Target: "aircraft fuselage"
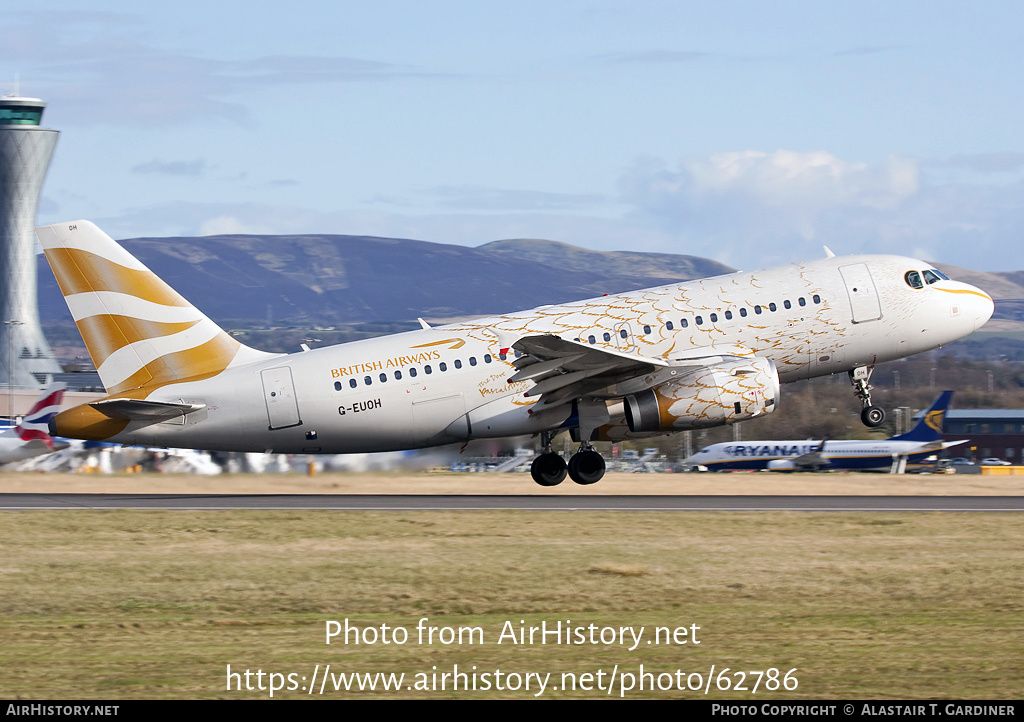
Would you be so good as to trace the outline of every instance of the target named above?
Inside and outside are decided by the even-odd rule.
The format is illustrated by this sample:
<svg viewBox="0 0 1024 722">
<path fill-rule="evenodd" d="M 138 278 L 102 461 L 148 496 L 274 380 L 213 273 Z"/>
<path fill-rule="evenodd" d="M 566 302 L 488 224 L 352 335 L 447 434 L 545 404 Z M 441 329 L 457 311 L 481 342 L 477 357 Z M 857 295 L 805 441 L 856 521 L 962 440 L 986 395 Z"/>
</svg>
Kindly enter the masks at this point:
<svg viewBox="0 0 1024 722">
<path fill-rule="evenodd" d="M 228 367 L 211 378 L 173 383 L 154 389 L 145 399 L 195 405 L 199 410 L 157 423 L 136 419 L 117 424 L 58 428 L 60 434 L 142 445 L 203 449 L 289 453 L 342 453 L 408 449 L 481 438 L 537 433 L 573 424 L 574 404 L 565 404 L 536 414 L 537 396 L 528 396 L 534 381 L 508 382 L 517 356 L 512 338 L 550 334 L 575 344 L 633 357 L 671 362 L 700 352 L 729 355 L 736 349 L 773 361 L 782 382 L 847 371 L 929 350 L 970 334 L 991 316 L 992 300 L 973 286 L 945 279 L 915 289 L 905 275 L 930 267 L 920 260 L 891 256 L 833 257 L 754 272 L 742 272 L 327 347 Z M 632 379 L 589 395 L 609 401 L 646 381 Z"/>
</svg>

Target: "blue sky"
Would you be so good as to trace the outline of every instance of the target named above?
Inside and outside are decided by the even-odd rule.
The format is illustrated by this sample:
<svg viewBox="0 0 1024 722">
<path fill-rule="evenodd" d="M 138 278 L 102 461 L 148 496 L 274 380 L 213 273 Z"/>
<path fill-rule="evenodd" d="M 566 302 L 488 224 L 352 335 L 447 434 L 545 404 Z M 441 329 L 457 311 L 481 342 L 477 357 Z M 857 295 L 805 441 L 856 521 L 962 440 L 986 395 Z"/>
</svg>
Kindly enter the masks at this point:
<svg viewBox="0 0 1024 722">
<path fill-rule="evenodd" d="M 595 249 L 676 252 L 712 257 L 741 269 L 820 256 L 823 243 L 838 253 L 896 252 L 983 270 L 1024 270 L 1024 94 L 1019 76 L 1024 63 L 1024 8 L 1014 2 L 609 2 L 224 2 L 181 0 L 161 5 L 96 0 L 89 4 L 40 1 L 0 16 L 0 90 L 10 92 L 18 75 L 21 93 L 48 101 L 44 124 L 62 133 L 39 208 L 41 224 L 88 217 L 117 238 L 224 233 L 339 233 L 404 237 L 474 246 L 504 238 L 545 238 Z"/>
</svg>

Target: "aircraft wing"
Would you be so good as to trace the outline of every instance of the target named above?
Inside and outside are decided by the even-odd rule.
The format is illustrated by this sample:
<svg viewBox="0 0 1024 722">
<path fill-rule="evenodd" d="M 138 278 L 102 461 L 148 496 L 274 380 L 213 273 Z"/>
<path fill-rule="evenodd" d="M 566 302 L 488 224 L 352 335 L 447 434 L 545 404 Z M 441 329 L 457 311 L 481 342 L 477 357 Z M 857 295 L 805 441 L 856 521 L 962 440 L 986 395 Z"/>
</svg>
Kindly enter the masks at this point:
<svg viewBox="0 0 1024 722">
<path fill-rule="evenodd" d="M 546 410 L 600 390 L 611 385 L 643 375 L 669 365 L 666 361 L 603 348 L 546 334 L 522 337 L 511 344 L 512 348 L 524 354 L 513 363 L 517 371 L 507 380 L 511 383 L 531 380 L 536 384 L 526 395 L 530 397 L 541 397 L 536 409 Z"/>
<path fill-rule="evenodd" d="M 611 388 L 642 377 L 651 376 L 651 386 L 665 380 L 659 372 L 670 368 L 712 365 L 721 361 L 723 357 L 752 356 L 751 350 L 738 347 L 718 348 L 710 346 L 688 350 L 669 360 L 642 356 L 634 353 L 600 347 L 550 334 L 524 336 L 509 343 L 509 347 L 524 354 L 513 363 L 517 371 L 508 379 L 509 383 L 531 380 L 537 384 L 525 395 L 541 398 L 536 407 L 537 411 L 544 411 L 586 396 L 616 396 L 622 393 Z"/>
<path fill-rule="evenodd" d="M 829 466 L 829 460 L 824 456 L 824 452 L 826 439 L 821 442 L 815 449 L 792 459 L 793 464 L 798 468 L 814 468 Z"/>
</svg>

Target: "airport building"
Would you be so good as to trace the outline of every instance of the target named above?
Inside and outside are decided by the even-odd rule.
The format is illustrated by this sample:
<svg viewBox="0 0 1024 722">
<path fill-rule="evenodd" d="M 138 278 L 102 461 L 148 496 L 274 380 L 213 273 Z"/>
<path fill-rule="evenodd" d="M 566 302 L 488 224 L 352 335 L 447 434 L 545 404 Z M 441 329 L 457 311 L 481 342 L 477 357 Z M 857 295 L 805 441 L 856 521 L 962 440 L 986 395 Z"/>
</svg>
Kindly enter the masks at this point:
<svg viewBox="0 0 1024 722">
<path fill-rule="evenodd" d="M 969 443 L 949 450 L 952 456 L 964 456 L 978 462 L 986 458 L 998 458 L 1016 464 L 1024 464 L 1024 409 L 951 409 L 946 412 L 943 425 L 943 440 L 948 441 L 970 439 Z"/>
<path fill-rule="evenodd" d="M 38 201 L 59 133 L 40 127 L 45 103 L 38 99 L 15 96 L 0 97 L 0 384 L 7 389 L 38 389 L 45 386 L 62 370 L 44 336 L 40 325 L 37 302 L 37 260 L 34 231 Z"/>
</svg>

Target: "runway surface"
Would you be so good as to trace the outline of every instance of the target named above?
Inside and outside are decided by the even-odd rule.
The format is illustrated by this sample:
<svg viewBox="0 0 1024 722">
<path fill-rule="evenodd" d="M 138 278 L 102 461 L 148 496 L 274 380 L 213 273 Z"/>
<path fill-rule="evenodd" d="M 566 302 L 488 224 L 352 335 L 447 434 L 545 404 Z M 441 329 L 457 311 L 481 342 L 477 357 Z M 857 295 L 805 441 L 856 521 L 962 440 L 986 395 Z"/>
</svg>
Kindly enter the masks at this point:
<svg viewBox="0 0 1024 722">
<path fill-rule="evenodd" d="M 0 510 L 94 509 L 235 510 L 245 509 L 278 510 L 499 510 L 705 511 L 907 511 L 934 512 L 1024 511 L 1024 496 L 774 496 L 770 495 L 720 496 L 609 495 L 605 496 L 481 495 L 357 495 L 193 494 L 76 494 L 0 493 Z"/>
</svg>

